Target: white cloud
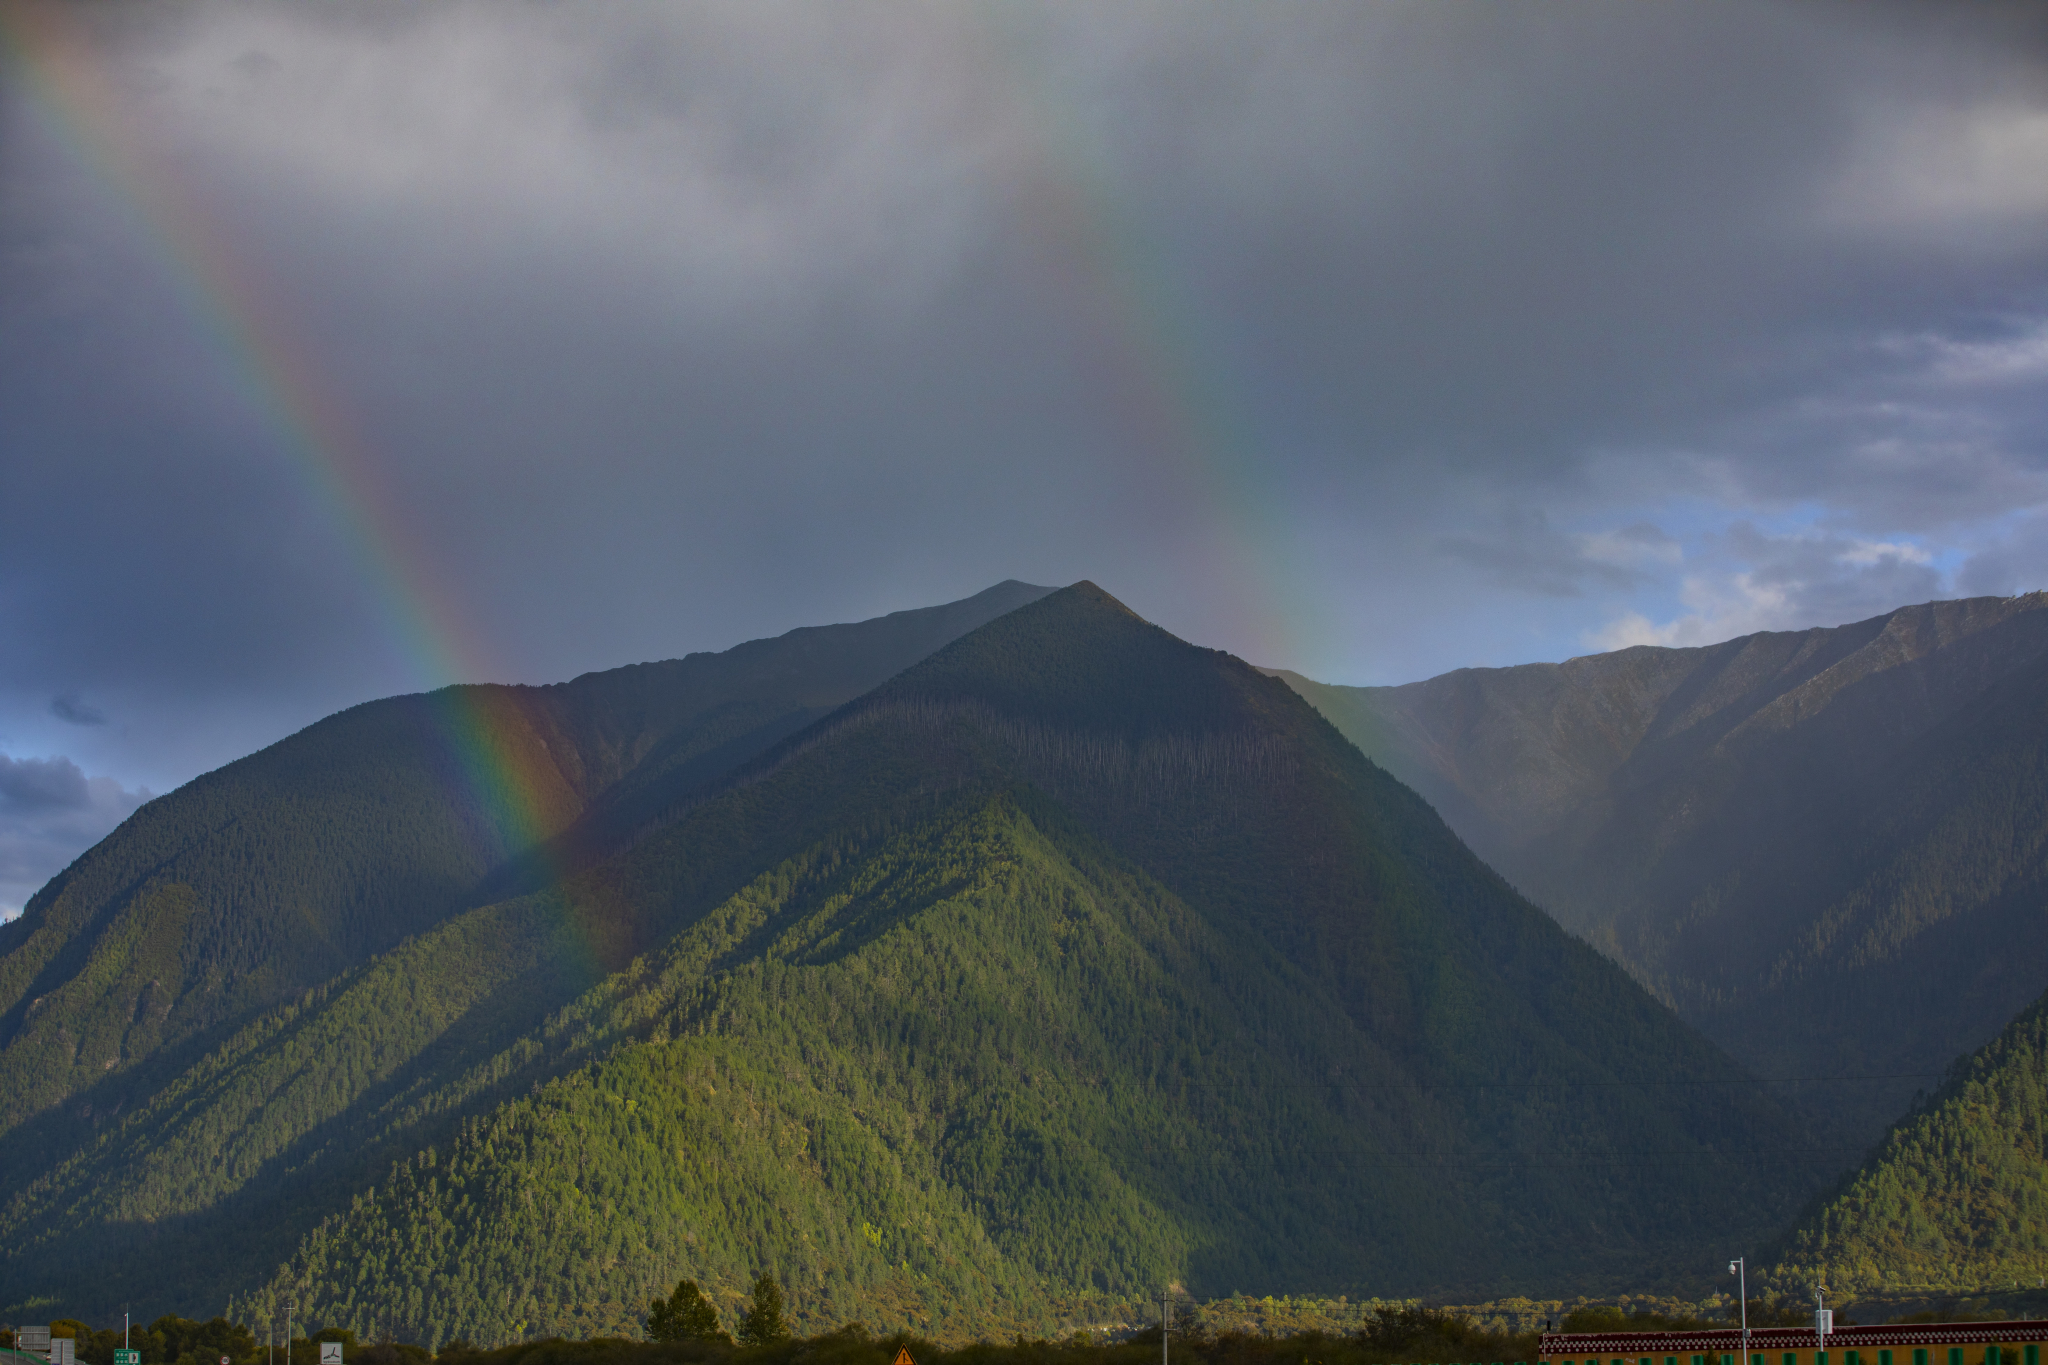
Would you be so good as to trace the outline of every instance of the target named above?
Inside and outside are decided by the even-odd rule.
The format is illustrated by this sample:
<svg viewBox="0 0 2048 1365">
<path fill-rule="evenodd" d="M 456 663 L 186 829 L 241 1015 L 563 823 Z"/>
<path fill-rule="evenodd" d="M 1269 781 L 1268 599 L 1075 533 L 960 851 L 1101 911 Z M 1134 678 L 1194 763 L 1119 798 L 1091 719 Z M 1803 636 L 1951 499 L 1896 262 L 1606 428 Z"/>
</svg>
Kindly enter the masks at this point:
<svg viewBox="0 0 2048 1365">
<path fill-rule="evenodd" d="M 1837 563 L 1858 568 L 1870 568 L 1893 564 L 1902 565 L 1927 565 L 1933 563 L 1933 556 L 1921 547 L 1906 542 L 1886 541 L 1852 541 L 1834 556 Z"/>
<path fill-rule="evenodd" d="M 1831 188 L 1829 207 L 1839 221 L 1884 229 L 1945 230 L 2037 224 L 2048 219 L 2048 109 L 1996 97 L 1956 107 L 1934 103 L 1905 109 L 1893 106 L 1867 125 L 1857 154 Z"/>
<path fill-rule="evenodd" d="M 1680 598 L 1691 611 L 1659 625 L 1640 613 L 1629 613 L 1586 635 L 1586 643 L 1602 651 L 1642 645 L 1676 647 L 1704 645 L 1759 631 L 1789 628 L 1799 623 L 1794 596 L 1784 585 L 1759 581 L 1754 573 L 1740 573 L 1718 580 L 1697 575 L 1685 578 Z"/>
<path fill-rule="evenodd" d="M 1940 381 L 1964 385 L 1979 385 L 2038 382 L 2048 378 L 2048 321 L 2037 320 L 2010 338 L 1988 341 L 1960 341 L 1939 337 L 1927 338 L 1931 375 Z"/>
<path fill-rule="evenodd" d="M 1628 612 L 1585 634 L 1584 642 L 1595 649 L 1610 650 L 1640 645 L 1701 646 L 1760 631 L 1790 630 L 1840 624 L 1941 595 L 1948 587 L 1929 550 L 1907 541 L 1881 541 L 1818 533 L 1773 536 L 1742 522 L 1712 541 L 1707 557 L 1719 567 L 1686 575 L 1678 594 L 1685 611 L 1659 624 L 1640 612 Z"/>
</svg>

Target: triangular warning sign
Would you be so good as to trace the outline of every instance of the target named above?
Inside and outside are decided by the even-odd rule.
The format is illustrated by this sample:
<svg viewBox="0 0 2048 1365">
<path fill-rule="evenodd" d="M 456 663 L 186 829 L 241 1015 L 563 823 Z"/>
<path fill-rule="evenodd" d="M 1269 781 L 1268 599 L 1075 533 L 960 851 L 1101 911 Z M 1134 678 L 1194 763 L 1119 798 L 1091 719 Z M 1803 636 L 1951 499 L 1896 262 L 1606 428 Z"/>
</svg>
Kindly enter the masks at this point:
<svg viewBox="0 0 2048 1365">
<path fill-rule="evenodd" d="M 912 1359 L 906 1348 L 900 1348 L 897 1355 L 891 1365 L 916 1365 Z"/>
</svg>

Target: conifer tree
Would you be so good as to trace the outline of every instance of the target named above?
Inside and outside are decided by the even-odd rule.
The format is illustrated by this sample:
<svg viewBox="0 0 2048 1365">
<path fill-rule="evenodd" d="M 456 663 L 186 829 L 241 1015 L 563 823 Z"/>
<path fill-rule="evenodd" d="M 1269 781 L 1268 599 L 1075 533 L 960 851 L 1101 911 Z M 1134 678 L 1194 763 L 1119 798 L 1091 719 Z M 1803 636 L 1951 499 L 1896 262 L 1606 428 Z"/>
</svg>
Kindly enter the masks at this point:
<svg viewBox="0 0 2048 1365">
<path fill-rule="evenodd" d="M 739 1336 L 742 1345 L 765 1345 L 787 1340 L 790 1334 L 783 1318 L 783 1296 L 779 1286 L 770 1273 L 762 1272 L 753 1283 L 751 1305 L 742 1318 Z"/>
<path fill-rule="evenodd" d="M 650 1302 L 648 1321 L 649 1336 L 657 1342 L 672 1343 L 695 1340 L 731 1343 L 731 1338 L 722 1329 L 715 1310 L 693 1280 L 680 1280 L 669 1298 L 657 1297 Z"/>
</svg>

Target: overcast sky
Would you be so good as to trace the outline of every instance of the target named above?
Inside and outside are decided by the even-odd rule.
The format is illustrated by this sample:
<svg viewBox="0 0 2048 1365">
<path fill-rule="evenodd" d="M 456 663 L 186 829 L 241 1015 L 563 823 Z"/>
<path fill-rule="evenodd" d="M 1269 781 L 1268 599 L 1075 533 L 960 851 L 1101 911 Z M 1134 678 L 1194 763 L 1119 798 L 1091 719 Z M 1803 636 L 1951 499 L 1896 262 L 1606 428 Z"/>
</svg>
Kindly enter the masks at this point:
<svg viewBox="0 0 2048 1365">
<path fill-rule="evenodd" d="M 2048 586 L 2048 6 L 1136 3 L 159 3 L 38 8 L 0 0 L 0 912 L 7 912 L 139 801 L 358 700 L 464 679 L 540 681 L 963 596 L 1008 577 L 1057 585 L 1087 577 L 1187 639 L 1352 684 L 1859 619 L 1914 601 Z"/>
</svg>

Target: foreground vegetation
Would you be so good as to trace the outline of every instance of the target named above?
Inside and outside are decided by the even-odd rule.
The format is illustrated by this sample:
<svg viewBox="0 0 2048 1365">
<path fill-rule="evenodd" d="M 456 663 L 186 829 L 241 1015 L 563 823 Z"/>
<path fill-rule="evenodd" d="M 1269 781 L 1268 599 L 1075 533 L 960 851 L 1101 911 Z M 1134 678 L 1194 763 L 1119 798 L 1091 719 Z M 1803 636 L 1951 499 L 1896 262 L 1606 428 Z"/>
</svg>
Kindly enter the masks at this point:
<svg viewBox="0 0 2048 1365">
<path fill-rule="evenodd" d="M 265 1365 L 318 1365 L 321 1342 L 340 1342 L 348 1365 L 891 1365 L 902 1350 L 918 1365 L 1150 1365 L 1160 1359 L 1160 1328 L 1129 1321 L 1073 1332 L 1062 1338 L 944 1345 L 912 1333 L 874 1334 L 859 1322 L 805 1337 L 787 1331 L 779 1288 L 764 1276 L 755 1281 L 753 1300 L 736 1314 L 671 1313 L 666 1341 L 613 1336 L 579 1340 L 550 1337 L 483 1349 L 459 1338 L 443 1343 L 437 1353 L 412 1342 L 362 1340 L 345 1328 L 324 1327 L 285 1343 L 222 1317 L 205 1323 L 169 1316 L 132 1328 L 127 1339 L 147 1365 Z M 1169 1358 L 1185 1365 L 1489 1365 L 1535 1361 L 1540 1328 L 1577 1332 L 1651 1331 L 1726 1328 L 1737 1320 L 1735 1298 L 1719 1294 L 1695 1301 L 1659 1295 L 1622 1296 L 1618 1301 L 1512 1298 L 1465 1306 L 1433 1307 L 1406 1301 L 1241 1296 L 1176 1305 Z M 1838 1325 L 1887 1322 L 1977 1321 L 2048 1317 L 2048 1290 L 2037 1289 L 1963 1298 L 1870 1297 L 1839 1313 Z M 124 1332 L 59 1318 L 52 1333 L 73 1336 L 82 1365 L 112 1365 Z M 1754 1297 L 1747 1308 L 1750 1326 L 1800 1326 L 1809 1321 L 1810 1308 L 1802 1299 Z M 684 1282 L 673 1295 L 650 1301 L 649 1329 L 660 1336 L 665 1306 L 689 1299 Z M 1148 1307 L 1134 1300 L 1124 1306 L 1137 1315 Z M 12 1345 L 11 1334 L 0 1330 L 0 1346 Z"/>
<path fill-rule="evenodd" d="M 858 1322 L 810 1338 L 787 1336 L 737 1346 L 728 1338 L 653 1342 L 611 1337 L 579 1341 L 548 1338 L 483 1351 L 460 1339 L 444 1343 L 436 1355 L 411 1343 L 362 1342 L 346 1329 L 324 1329 L 285 1345 L 261 1341 L 247 1326 L 217 1319 L 205 1324 L 168 1316 L 130 1333 L 144 1365 L 213 1365 L 224 1356 L 234 1365 L 318 1365 L 320 1342 L 342 1342 L 347 1365 L 889 1365 L 905 1350 L 918 1365 L 1148 1365 L 1160 1359 L 1159 1327 L 1110 1334 L 1081 1332 L 1059 1341 L 976 1342 L 949 1349 L 910 1333 L 875 1336 Z M 1171 1359 L 1190 1365 L 1392 1365 L 1396 1363 L 1534 1361 L 1535 1334 L 1488 1331 L 1461 1314 L 1414 1305 L 1382 1306 L 1362 1314 L 1354 1331 L 1307 1331 L 1271 1334 L 1250 1330 L 1210 1331 L 1199 1325 L 1174 1330 L 1169 1345 Z M 119 1328 L 94 1331 L 84 1324 L 62 1319 L 52 1328 L 73 1333 L 83 1365 L 111 1365 L 123 1338 Z"/>
</svg>

